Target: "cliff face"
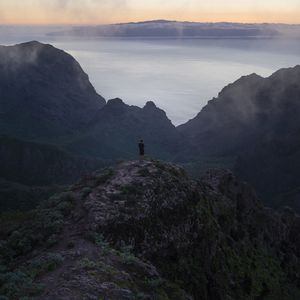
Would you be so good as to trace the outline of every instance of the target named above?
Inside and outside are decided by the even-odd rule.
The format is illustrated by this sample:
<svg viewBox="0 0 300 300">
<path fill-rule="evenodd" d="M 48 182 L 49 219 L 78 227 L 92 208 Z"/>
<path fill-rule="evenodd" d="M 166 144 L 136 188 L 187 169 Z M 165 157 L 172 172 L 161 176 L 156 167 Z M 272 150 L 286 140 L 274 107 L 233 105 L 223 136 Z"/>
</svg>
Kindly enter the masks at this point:
<svg viewBox="0 0 300 300">
<path fill-rule="evenodd" d="M 2 216 L 0 229 L 1 245 L 0 250 L 2 269 L 0 293 L 12 298 L 35 294 L 37 299 L 81 299 L 87 296 L 91 299 L 107 298 L 113 299 L 296 299 L 300 297 L 299 271 L 300 267 L 300 218 L 288 210 L 276 213 L 262 205 L 248 185 L 240 182 L 228 171 L 210 171 L 198 182 L 189 179 L 183 170 L 173 165 L 154 161 L 132 161 L 119 164 L 114 168 L 98 171 L 75 184 L 68 191 L 54 197 L 40 206 L 36 211 L 6 220 Z M 12 281 L 18 288 L 11 289 Z"/>
<path fill-rule="evenodd" d="M 83 127 L 100 108 L 105 104 L 105 100 L 95 92 L 87 76 L 73 57 L 61 50 L 57 49 L 50 45 L 42 44 L 38 42 L 30 42 L 13 46 L 0 46 L 0 133 L 10 135 L 17 137 L 33 139 L 49 139 L 74 133 Z"/>
</svg>

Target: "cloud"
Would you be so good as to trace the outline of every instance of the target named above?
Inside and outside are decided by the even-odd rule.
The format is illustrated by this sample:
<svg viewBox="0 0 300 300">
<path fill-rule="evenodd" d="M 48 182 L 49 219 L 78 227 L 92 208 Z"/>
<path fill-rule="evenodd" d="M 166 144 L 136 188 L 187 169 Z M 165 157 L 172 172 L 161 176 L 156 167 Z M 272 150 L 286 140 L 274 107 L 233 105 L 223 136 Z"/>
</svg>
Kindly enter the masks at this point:
<svg viewBox="0 0 300 300">
<path fill-rule="evenodd" d="M 55 14 L 61 17 L 65 17 L 69 19 L 74 19 L 80 21 L 105 21 L 111 18 L 115 15 L 126 15 L 129 10 L 128 0 L 55 0 L 49 1 L 51 0 L 42 3 L 39 1 L 40 8 L 49 13 L 49 9 Z"/>
<path fill-rule="evenodd" d="M 202 21 L 263 22 L 275 22 L 300 23 L 299 0 L 287 0 L 283 3 L 282 0 L 266 0 L 262 1 L 256 0 L 216 0 L 210 1 L 188 0 L 83 0 L 0 0 L 0 22 L 17 23 L 45 23 L 103 23 L 131 21 L 150 19 L 172 19 Z"/>
</svg>

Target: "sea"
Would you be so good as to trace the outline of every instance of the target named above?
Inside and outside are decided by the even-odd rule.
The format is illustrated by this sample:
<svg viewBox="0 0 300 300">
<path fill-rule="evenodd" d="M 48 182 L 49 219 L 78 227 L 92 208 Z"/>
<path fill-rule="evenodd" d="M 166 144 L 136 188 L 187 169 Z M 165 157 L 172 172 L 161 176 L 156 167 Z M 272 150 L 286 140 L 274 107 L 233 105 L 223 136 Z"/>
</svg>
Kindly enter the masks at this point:
<svg viewBox="0 0 300 300">
<path fill-rule="evenodd" d="M 128 104 L 143 107 L 147 101 L 153 101 L 159 108 L 163 109 L 174 125 L 179 125 L 194 117 L 213 97 L 217 97 L 222 88 L 243 76 L 253 73 L 266 77 L 281 68 L 292 67 L 300 63 L 300 39 L 274 39 L 260 38 L 245 39 L 239 38 L 232 39 L 226 38 L 190 39 L 108 38 L 90 38 L 58 37 L 48 36 L 44 31 L 28 30 L 9 30 L 4 27 L 0 27 L 0 45 L 11 45 L 32 40 L 38 40 L 45 43 L 49 43 L 65 51 L 75 57 L 89 77 L 97 92 L 107 100 L 118 97 Z"/>
</svg>

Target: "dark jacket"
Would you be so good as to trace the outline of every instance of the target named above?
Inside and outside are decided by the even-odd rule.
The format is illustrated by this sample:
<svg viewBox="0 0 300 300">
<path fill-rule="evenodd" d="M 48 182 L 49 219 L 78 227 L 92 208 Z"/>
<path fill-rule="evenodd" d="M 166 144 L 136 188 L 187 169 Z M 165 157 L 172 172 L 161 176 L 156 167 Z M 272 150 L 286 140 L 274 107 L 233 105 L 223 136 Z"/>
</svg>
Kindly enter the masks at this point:
<svg viewBox="0 0 300 300">
<path fill-rule="evenodd" d="M 141 142 L 137 145 L 139 146 L 139 151 L 140 155 L 144 155 L 144 147 L 145 149 L 144 144 L 145 143 Z"/>
</svg>

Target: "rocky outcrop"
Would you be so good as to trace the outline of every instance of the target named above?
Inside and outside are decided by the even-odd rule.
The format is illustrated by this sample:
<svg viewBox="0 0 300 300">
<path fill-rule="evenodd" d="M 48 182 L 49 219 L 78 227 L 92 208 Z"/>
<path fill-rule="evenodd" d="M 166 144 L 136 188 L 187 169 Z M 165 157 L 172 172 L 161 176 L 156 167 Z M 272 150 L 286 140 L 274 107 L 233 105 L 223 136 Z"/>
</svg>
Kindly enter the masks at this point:
<svg viewBox="0 0 300 300">
<path fill-rule="evenodd" d="M 291 299 L 297 299 L 300 295 L 300 235 L 300 218 L 288 209 L 281 212 L 275 212 L 263 206 L 249 186 L 240 182 L 228 171 L 210 171 L 198 182 L 191 180 L 183 170 L 173 165 L 156 161 L 132 161 L 119 164 L 114 168 L 104 169 L 84 178 L 65 192 L 54 197 L 29 214 L 7 219 L 2 217 L 0 229 L 0 250 L 2 269 L 0 293 L 12 298 L 28 295 L 35 295 L 36 299 L 102 299 Z M 17 288 L 11 289 L 12 281 Z"/>
</svg>

